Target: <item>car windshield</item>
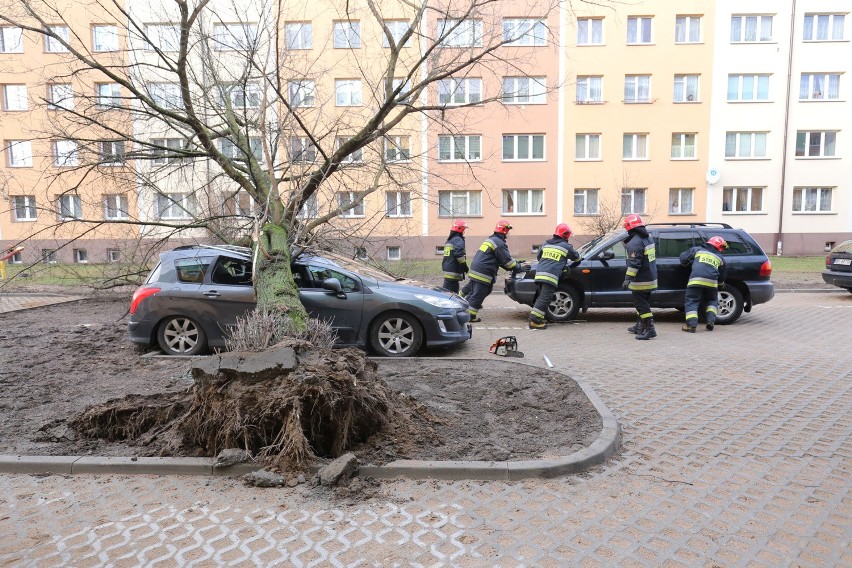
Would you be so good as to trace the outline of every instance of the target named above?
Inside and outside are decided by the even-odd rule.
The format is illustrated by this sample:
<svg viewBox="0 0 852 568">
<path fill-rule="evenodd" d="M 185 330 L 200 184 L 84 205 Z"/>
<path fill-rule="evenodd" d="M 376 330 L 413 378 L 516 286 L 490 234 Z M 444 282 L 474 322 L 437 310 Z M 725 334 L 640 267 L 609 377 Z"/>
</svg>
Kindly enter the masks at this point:
<svg viewBox="0 0 852 568">
<path fill-rule="evenodd" d="M 580 247 L 577 251 L 583 259 L 584 258 L 588 257 L 590 252 L 596 249 L 597 246 L 605 242 L 610 244 L 615 236 L 620 235 L 620 236 L 617 240 L 621 240 L 626 234 L 623 229 L 617 229 L 607 233 L 607 234 L 596 237 L 592 240 Z"/>
<path fill-rule="evenodd" d="M 357 259 L 353 259 L 334 253 L 322 251 L 316 254 L 316 256 L 324 259 L 332 264 L 378 282 L 391 282 L 400 280 L 402 279 L 380 268 Z M 314 255 L 314 253 L 305 251 L 306 258 Z"/>
</svg>

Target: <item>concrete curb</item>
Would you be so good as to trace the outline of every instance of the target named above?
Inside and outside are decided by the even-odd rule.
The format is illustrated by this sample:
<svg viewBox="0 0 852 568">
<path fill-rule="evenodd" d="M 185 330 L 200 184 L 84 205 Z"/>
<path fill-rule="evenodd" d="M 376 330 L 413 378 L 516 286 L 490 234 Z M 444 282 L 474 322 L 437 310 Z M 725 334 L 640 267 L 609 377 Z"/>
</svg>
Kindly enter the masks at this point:
<svg viewBox="0 0 852 568">
<path fill-rule="evenodd" d="M 413 479 L 478 480 L 495 480 L 510 481 L 534 478 L 550 478 L 583 471 L 593 466 L 604 462 L 617 451 L 621 442 L 621 429 L 617 420 L 589 384 L 584 381 L 578 381 L 559 371 L 552 369 L 544 369 L 563 375 L 578 384 L 602 418 L 602 429 L 597 439 L 589 446 L 562 458 L 542 460 L 508 461 L 435 461 L 399 460 L 380 466 L 361 466 L 358 475 L 386 479 L 400 477 Z M 263 468 L 262 464 L 244 463 L 224 468 L 213 468 L 213 458 L 159 457 L 36 456 L 0 455 L 0 473 L 43 474 L 120 474 L 238 476 Z M 542 369 L 528 363 L 507 360 L 506 362 Z M 449 360 L 456 359 L 471 362 L 471 358 L 445 358 Z"/>
<path fill-rule="evenodd" d="M 844 289 L 838 287 L 835 289 L 825 289 L 821 288 L 813 289 L 775 289 L 776 293 L 838 293 L 842 292 L 847 293 Z"/>
</svg>

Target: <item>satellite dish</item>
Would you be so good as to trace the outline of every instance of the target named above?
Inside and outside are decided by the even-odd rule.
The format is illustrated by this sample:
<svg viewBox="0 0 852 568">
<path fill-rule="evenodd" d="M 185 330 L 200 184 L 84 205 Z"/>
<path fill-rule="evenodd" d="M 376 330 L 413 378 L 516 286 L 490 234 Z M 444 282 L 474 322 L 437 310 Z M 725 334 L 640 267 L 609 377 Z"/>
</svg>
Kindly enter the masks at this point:
<svg viewBox="0 0 852 568">
<path fill-rule="evenodd" d="M 711 185 L 715 185 L 719 181 L 720 177 L 720 171 L 716 168 L 710 168 L 707 172 L 706 177 L 706 181 Z"/>
</svg>

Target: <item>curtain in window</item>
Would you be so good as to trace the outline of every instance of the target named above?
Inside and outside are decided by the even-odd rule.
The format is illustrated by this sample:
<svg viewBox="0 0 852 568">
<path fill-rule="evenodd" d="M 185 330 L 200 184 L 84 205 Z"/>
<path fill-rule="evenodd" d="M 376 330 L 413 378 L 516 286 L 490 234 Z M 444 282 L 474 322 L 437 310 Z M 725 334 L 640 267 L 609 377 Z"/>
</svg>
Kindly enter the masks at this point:
<svg viewBox="0 0 852 568">
<path fill-rule="evenodd" d="M 760 41 L 770 41 L 772 38 L 772 16 L 763 16 L 761 18 L 760 29 L 761 27 L 760 36 Z"/>
<path fill-rule="evenodd" d="M 475 160 L 479 160 L 481 157 L 481 141 L 479 136 L 472 136 L 468 138 L 468 143 L 469 147 L 468 152 L 468 159 Z"/>
<path fill-rule="evenodd" d="M 736 75 L 729 75 L 728 79 L 727 100 L 737 100 L 739 97 L 739 82 L 740 76 Z"/>
<path fill-rule="evenodd" d="M 600 77 L 589 78 L 590 86 L 590 99 L 598 102 L 602 100 L 602 81 Z"/>
<path fill-rule="evenodd" d="M 688 38 L 690 42 L 698 42 L 700 39 L 700 28 L 701 20 L 698 18 L 690 18 L 689 36 Z"/>
<path fill-rule="evenodd" d="M 839 99 L 839 85 L 840 75 L 829 75 L 828 80 L 828 99 L 836 100 Z"/>
<path fill-rule="evenodd" d="M 766 157 L 766 152 L 767 134 L 763 133 L 756 133 L 755 136 L 754 153 L 752 154 L 756 157 Z"/>
<path fill-rule="evenodd" d="M 517 140 L 518 145 L 517 152 L 517 159 L 531 159 L 530 150 L 530 141 L 528 136 L 519 136 Z"/>
<path fill-rule="evenodd" d="M 819 199 L 821 211 L 831 211 L 832 207 L 831 201 L 832 195 L 832 189 L 824 188 L 819 189 L 820 195 L 820 199 Z"/>
<path fill-rule="evenodd" d="M 836 132 L 825 132 L 825 140 L 823 156 L 835 156 Z"/>
<path fill-rule="evenodd" d="M 638 101 L 649 101 L 650 97 L 649 93 L 650 89 L 650 78 L 646 76 L 641 76 L 637 78 L 638 84 Z"/>
<path fill-rule="evenodd" d="M 544 159 L 544 136 L 532 136 L 532 154 L 531 158 L 536 159 Z"/>
<path fill-rule="evenodd" d="M 757 212 L 762 210 L 762 188 L 751 188 L 751 192 L 750 209 L 748 210 Z"/>
<path fill-rule="evenodd" d="M 736 194 L 736 211 L 748 211 L 748 190 L 745 188 L 739 188 Z"/>
<path fill-rule="evenodd" d="M 814 17 L 811 15 L 806 15 L 804 19 L 804 28 L 803 39 L 806 41 L 813 40 L 813 23 Z"/>
<path fill-rule="evenodd" d="M 693 211 L 693 191 L 690 189 L 681 189 L 680 194 L 681 202 L 679 212 L 682 213 L 689 213 Z"/>
<path fill-rule="evenodd" d="M 531 193 L 531 206 L 530 213 L 543 213 L 543 205 L 544 191 L 537 190 L 533 190 Z"/>
<path fill-rule="evenodd" d="M 816 35 L 817 39 L 822 40 L 828 39 L 828 29 L 830 17 L 829 15 L 819 15 L 817 18 L 817 30 Z"/>
<path fill-rule="evenodd" d="M 725 157 L 733 157 L 736 155 L 736 151 L 737 133 L 727 132 L 726 136 Z"/>
<path fill-rule="evenodd" d="M 733 42 L 737 42 L 741 41 L 742 33 L 742 21 L 741 17 L 737 16 L 733 16 L 731 19 L 731 27 L 730 40 Z"/>
<path fill-rule="evenodd" d="M 757 100 L 768 100 L 769 76 L 762 75 L 757 77 Z"/>
<path fill-rule="evenodd" d="M 515 144 L 514 146 L 515 136 L 503 136 L 503 150 L 502 159 L 507 160 L 514 159 L 515 155 Z"/>
<path fill-rule="evenodd" d="M 745 18 L 745 41 L 749 41 L 752 42 L 757 40 L 757 16 L 749 16 Z"/>
<path fill-rule="evenodd" d="M 600 154 L 600 138 L 598 135 L 588 136 L 588 158 L 593 158 L 591 159 L 599 158 Z"/>
<path fill-rule="evenodd" d="M 799 100 L 805 100 L 809 98 L 809 90 L 810 76 L 802 73 L 800 80 L 800 85 Z"/>
<path fill-rule="evenodd" d="M 835 14 L 834 17 L 832 33 L 831 40 L 843 40 L 844 15 L 839 14 Z"/>
<path fill-rule="evenodd" d="M 585 197 L 584 193 L 579 191 L 574 191 L 574 214 L 577 215 L 586 213 L 584 208 L 585 202 Z"/>
</svg>

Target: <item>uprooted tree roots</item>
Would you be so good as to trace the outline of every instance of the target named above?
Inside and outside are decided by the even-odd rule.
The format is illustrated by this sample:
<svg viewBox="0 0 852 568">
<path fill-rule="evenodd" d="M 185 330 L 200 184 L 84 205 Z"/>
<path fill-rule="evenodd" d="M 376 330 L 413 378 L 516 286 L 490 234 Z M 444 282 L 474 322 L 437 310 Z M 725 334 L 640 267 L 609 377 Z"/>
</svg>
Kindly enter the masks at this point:
<svg viewBox="0 0 852 568">
<path fill-rule="evenodd" d="M 376 375 L 377 365 L 357 349 L 328 350 L 315 348 L 304 342 L 290 340 L 261 353 L 228 353 L 199 360 L 191 369 L 195 383 L 186 393 L 169 395 L 131 396 L 111 401 L 89 408 L 71 422 L 71 426 L 85 436 L 128 441 L 154 447 L 159 455 L 214 455 L 225 448 L 241 448 L 277 467 L 284 469 L 302 468 L 315 457 L 336 457 L 386 426 L 391 409 L 387 386 Z"/>
</svg>

